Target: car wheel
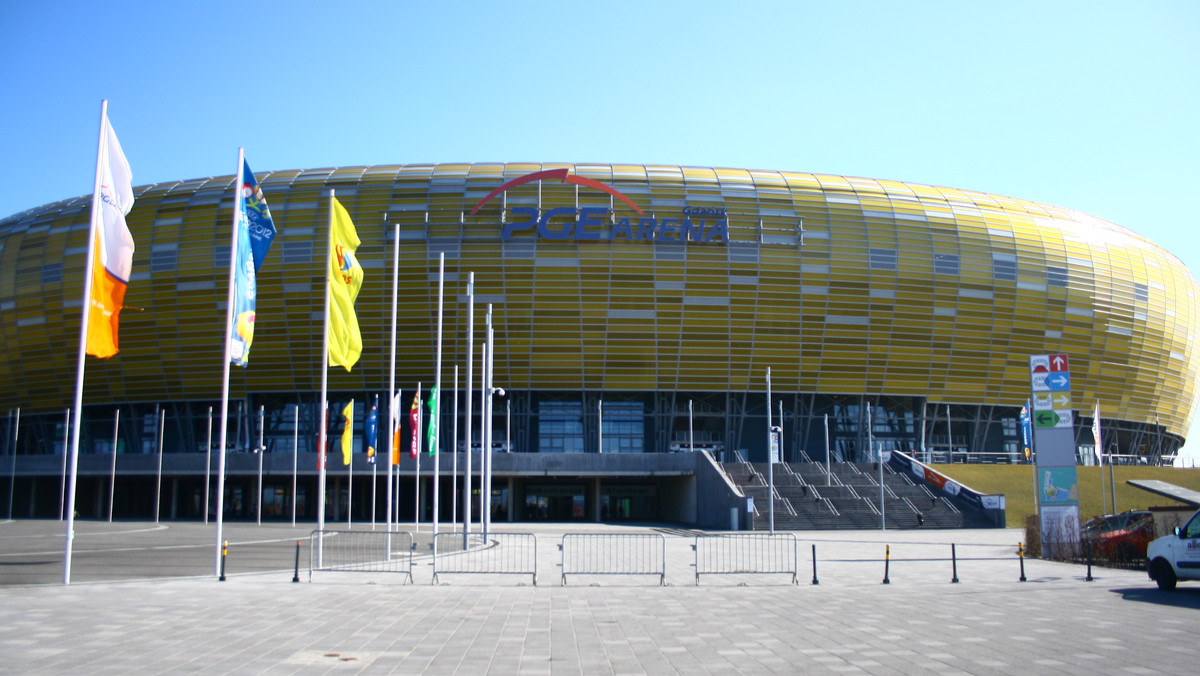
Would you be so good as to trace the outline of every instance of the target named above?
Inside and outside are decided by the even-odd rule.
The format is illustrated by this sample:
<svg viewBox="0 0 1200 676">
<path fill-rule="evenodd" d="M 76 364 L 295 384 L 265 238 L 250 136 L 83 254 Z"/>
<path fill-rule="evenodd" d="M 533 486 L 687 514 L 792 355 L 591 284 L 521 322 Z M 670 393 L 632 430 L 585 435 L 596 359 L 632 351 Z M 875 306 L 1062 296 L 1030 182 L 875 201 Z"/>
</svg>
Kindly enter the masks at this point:
<svg viewBox="0 0 1200 676">
<path fill-rule="evenodd" d="M 1159 589 L 1163 591 L 1173 591 L 1176 587 L 1177 583 L 1177 579 L 1175 574 L 1169 563 L 1161 559 L 1157 559 L 1153 565 L 1154 578 Z"/>
</svg>

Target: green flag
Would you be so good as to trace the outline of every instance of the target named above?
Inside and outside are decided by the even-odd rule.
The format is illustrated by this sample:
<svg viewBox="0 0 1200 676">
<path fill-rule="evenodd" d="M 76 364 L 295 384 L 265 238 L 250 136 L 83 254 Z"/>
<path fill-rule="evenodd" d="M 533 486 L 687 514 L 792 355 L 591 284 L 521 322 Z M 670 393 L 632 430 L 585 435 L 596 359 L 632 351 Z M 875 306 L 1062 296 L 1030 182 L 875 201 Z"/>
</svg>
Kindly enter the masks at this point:
<svg viewBox="0 0 1200 676">
<path fill-rule="evenodd" d="M 428 453 L 431 457 L 435 455 L 437 451 L 436 445 L 438 416 L 438 387 L 435 385 L 431 387 L 428 399 L 429 417 L 427 432 L 427 441 Z"/>
</svg>

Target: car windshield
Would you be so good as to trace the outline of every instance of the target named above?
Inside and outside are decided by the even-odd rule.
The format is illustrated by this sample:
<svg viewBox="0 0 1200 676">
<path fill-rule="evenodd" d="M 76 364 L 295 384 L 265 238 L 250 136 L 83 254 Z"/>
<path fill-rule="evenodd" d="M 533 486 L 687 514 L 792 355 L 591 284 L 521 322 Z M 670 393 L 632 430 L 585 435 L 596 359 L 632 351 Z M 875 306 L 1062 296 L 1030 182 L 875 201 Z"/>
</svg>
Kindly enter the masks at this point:
<svg viewBox="0 0 1200 676">
<path fill-rule="evenodd" d="M 1188 538 L 1200 538 L 1200 511 L 1198 511 L 1190 520 L 1182 531 L 1182 536 Z"/>
<path fill-rule="evenodd" d="M 1084 527 L 1084 531 L 1090 534 L 1109 533 L 1117 531 L 1137 529 L 1148 524 L 1151 518 L 1151 514 L 1144 512 L 1134 512 L 1130 513 L 1093 518 Z"/>
</svg>

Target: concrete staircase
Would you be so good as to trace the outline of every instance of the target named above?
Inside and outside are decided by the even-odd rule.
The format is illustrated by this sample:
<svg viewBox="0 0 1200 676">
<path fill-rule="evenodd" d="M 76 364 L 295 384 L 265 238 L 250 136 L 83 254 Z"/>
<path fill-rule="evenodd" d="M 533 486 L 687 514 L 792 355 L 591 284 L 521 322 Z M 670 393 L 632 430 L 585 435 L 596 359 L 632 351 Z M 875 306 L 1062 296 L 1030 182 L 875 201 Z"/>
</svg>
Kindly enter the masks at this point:
<svg viewBox="0 0 1200 676">
<path fill-rule="evenodd" d="M 920 482 L 885 465 L 883 469 L 883 495 L 881 504 L 878 464 L 872 463 L 840 463 L 831 465 L 827 474 L 825 465 L 811 462 L 776 463 L 772 469 L 775 493 L 769 496 L 767 463 L 723 463 L 722 467 L 731 480 L 749 497 L 753 497 L 755 506 L 754 529 L 763 531 L 770 527 L 770 497 L 774 505 L 775 530 L 878 529 L 883 518 L 887 528 L 959 528 L 988 527 L 987 520 L 973 509 L 950 498 L 936 494 Z"/>
</svg>

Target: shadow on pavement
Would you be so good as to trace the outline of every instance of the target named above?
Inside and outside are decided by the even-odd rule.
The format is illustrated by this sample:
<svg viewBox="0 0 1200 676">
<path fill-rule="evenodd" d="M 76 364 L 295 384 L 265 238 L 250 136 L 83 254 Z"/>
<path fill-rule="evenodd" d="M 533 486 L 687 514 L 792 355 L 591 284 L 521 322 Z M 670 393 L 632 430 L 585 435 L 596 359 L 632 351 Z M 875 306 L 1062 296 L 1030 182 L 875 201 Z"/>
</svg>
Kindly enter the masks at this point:
<svg viewBox="0 0 1200 676">
<path fill-rule="evenodd" d="M 1149 586 L 1137 588 L 1118 588 L 1111 591 L 1122 596 L 1123 600 L 1140 602 L 1173 607 L 1200 610 L 1200 588 L 1178 588 L 1174 591 L 1168 592 L 1161 591 L 1153 586 L 1153 582 L 1147 581 Z"/>
</svg>

